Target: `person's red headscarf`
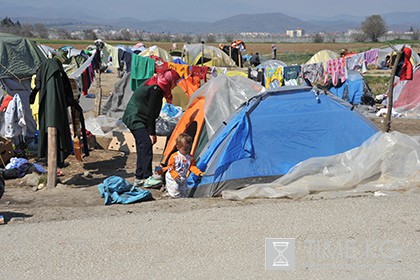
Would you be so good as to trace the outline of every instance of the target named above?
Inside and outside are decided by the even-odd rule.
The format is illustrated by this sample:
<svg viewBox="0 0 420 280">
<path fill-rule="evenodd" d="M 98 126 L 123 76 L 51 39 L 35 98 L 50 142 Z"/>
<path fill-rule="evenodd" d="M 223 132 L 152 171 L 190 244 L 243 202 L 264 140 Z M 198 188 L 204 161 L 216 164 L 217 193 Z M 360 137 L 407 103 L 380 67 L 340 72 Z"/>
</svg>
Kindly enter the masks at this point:
<svg viewBox="0 0 420 280">
<path fill-rule="evenodd" d="M 168 103 L 172 103 L 172 90 L 176 85 L 178 81 L 180 78 L 179 74 L 174 70 L 172 69 L 168 69 L 167 71 L 161 72 L 146 81 L 145 81 L 144 85 L 148 86 L 152 85 L 156 85 L 160 87 L 162 90 L 165 98 Z"/>
</svg>

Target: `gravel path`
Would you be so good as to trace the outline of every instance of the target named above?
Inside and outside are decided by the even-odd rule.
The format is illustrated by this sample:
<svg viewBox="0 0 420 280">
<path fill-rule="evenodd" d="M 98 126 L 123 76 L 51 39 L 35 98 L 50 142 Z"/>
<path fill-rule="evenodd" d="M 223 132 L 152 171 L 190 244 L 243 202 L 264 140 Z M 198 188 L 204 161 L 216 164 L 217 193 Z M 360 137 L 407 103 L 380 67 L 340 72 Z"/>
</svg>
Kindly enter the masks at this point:
<svg viewBox="0 0 420 280">
<path fill-rule="evenodd" d="M 150 207 L 131 206 L 131 211 L 109 212 L 113 207 L 98 206 L 94 216 L 86 215 L 73 220 L 41 222 L 18 222 L 0 226 L 1 243 L 0 248 L 0 279 L 420 279 L 420 194 L 386 197 L 363 197 L 340 199 L 303 201 L 279 200 L 256 200 L 245 202 L 226 202 L 217 198 L 210 202 L 191 199 L 157 201 Z M 266 271 L 264 267 L 264 238 L 296 238 L 296 271 Z M 84 207 L 68 211 L 87 211 Z M 96 212 L 103 208 L 103 216 Z M 207 207 L 195 207 L 205 203 Z"/>
</svg>

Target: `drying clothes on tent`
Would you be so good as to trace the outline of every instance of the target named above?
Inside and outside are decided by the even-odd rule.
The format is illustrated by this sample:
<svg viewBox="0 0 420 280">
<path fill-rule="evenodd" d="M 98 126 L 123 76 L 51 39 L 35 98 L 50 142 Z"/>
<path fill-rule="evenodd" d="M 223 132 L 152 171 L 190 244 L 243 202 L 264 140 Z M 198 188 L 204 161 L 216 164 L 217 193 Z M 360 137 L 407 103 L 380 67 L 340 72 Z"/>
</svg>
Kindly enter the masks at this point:
<svg viewBox="0 0 420 280">
<path fill-rule="evenodd" d="M 280 84 L 277 86 L 282 86 L 283 84 L 283 67 L 279 67 L 275 68 L 265 68 L 265 73 L 266 87 L 267 89 L 271 88 L 270 85 L 272 82 L 276 81 Z"/>
<path fill-rule="evenodd" d="M 347 58 L 346 59 L 346 64 L 347 70 L 358 70 L 364 73 L 367 71 L 365 60 L 365 56 L 364 53 L 359 53 Z"/>
<path fill-rule="evenodd" d="M 166 71 L 167 69 L 168 71 L 168 62 L 164 61 L 162 58 L 155 55 L 150 55 L 149 58 L 153 59 L 155 62 L 155 72 L 157 73 L 161 73 Z"/>
<path fill-rule="evenodd" d="M 81 86 L 82 90 L 82 94 L 86 96 L 88 94 L 88 90 L 90 87 L 90 86 L 92 83 L 91 73 L 87 67 L 82 73 L 81 76 L 81 82 L 82 82 Z"/>
<path fill-rule="evenodd" d="M 3 98 L 3 99 L 0 106 L 0 111 L 3 112 L 6 110 L 9 104 L 13 99 L 13 96 L 12 96 L 8 94 L 6 94 Z"/>
<path fill-rule="evenodd" d="M 124 179 L 120 177 L 116 176 L 112 176 L 105 179 L 102 183 L 98 185 L 98 189 L 100 194 L 104 199 L 105 205 L 108 205 L 116 203 L 126 204 L 150 200 L 153 196 L 149 190 L 143 190 L 139 187 L 135 187 L 128 182 Z"/>
<path fill-rule="evenodd" d="M 152 58 L 140 56 L 133 53 L 132 55 L 131 74 L 131 88 L 134 92 L 137 88 L 137 87 L 148 79 L 152 77 L 155 71 L 155 60 L 151 59 Z"/>
<path fill-rule="evenodd" d="M 26 128 L 25 114 L 22 102 L 19 94 L 15 94 L 11 102 L 9 103 L 5 113 L 5 138 L 13 138 L 22 135 L 24 140 L 26 135 L 27 127 Z M 14 143 L 17 144 L 19 143 Z"/>
<path fill-rule="evenodd" d="M 264 68 L 253 68 L 255 69 L 248 68 L 248 78 L 253 80 L 257 82 L 262 85 L 265 85 Z"/>
<path fill-rule="evenodd" d="M 191 66 L 191 68 L 190 75 L 194 77 L 198 77 L 206 82 L 207 82 L 207 78 L 206 76 L 208 69 L 208 67 L 206 66 Z"/>
<path fill-rule="evenodd" d="M 119 63 L 121 71 L 121 65 L 123 65 L 125 66 L 125 70 L 126 72 L 130 72 L 131 71 L 132 53 L 132 51 L 127 51 L 123 49 L 120 49 L 118 52 L 118 56 L 120 63 Z"/>
<path fill-rule="evenodd" d="M 57 129 L 57 164 L 61 165 L 67 157 L 73 151 L 73 147 L 69 125 L 68 112 L 67 107 L 75 102 L 70 82 L 66 74 L 60 61 L 54 58 L 44 61 L 38 69 L 36 78 L 35 87 L 32 91 L 30 97 L 30 103 L 34 103 L 36 95 L 39 91 L 39 134 L 38 157 L 43 158 L 47 157 L 48 151 L 48 127 L 53 127 Z"/>
<path fill-rule="evenodd" d="M 179 81 L 177 85 L 190 97 L 195 91 L 199 89 L 201 85 L 201 81 L 199 77 L 195 76 L 196 77 L 190 76 L 186 78 Z"/>
<path fill-rule="evenodd" d="M 173 61 L 173 63 L 180 64 L 187 64 L 185 61 L 180 58 L 175 58 Z"/>
<path fill-rule="evenodd" d="M 36 123 L 37 129 L 38 129 L 39 118 L 38 120 L 39 113 L 39 95 L 36 95 L 36 96 L 35 100 L 33 104 L 30 104 L 30 109 L 32 112 L 33 117 Z M 31 81 L 31 90 L 35 88 L 35 85 L 36 75 L 33 75 Z"/>
<path fill-rule="evenodd" d="M 374 49 L 364 52 L 364 58 L 365 62 L 367 65 L 371 64 L 375 64 L 377 63 L 377 59 L 379 54 L 379 50 L 377 49 Z"/>
<path fill-rule="evenodd" d="M 317 82 L 323 75 L 324 73 L 324 68 L 321 62 L 316 63 L 308 64 L 301 65 L 301 74 L 303 79 L 307 79 L 313 84 Z"/>
<path fill-rule="evenodd" d="M 133 92 L 130 86 L 130 73 L 124 73 L 122 77 L 114 84 L 114 88 L 111 94 L 103 105 L 101 109 L 102 114 L 112 118 L 118 119 L 122 118 L 123 114 L 128 102 L 130 99 Z"/>
<path fill-rule="evenodd" d="M 326 84 L 330 74 L 332 78 L 332 82 L 334 86 L 338 84 L 338 80 L 342 80 L 340 81 L 343 82 L 346 80 L 346 58 L 342 57 L 341 58 L 333 59 L 327 61 L 327 64 L 324 75 L 324 84 Z"/>
<path fill-rule="evenodd" d="M 286 86 L 295 86 L 300 85 L 299 77 L 300 71 L 301 71 L 300 66 L 296 65 L 292 66 L 287 66 L 283 68 L 283 72 L 284 84 Z"/>
<path fill-rule="evenodd" d="M 212 78 L 214 78 L 220 75 L 226 75 L 227 73 L 227 68 L 225 67 L 212 67 L 211 66 L 210 71 Z"/>
<path fill-rule="evenodd" d="M 403 55 L 403 64 L 401 68 L 401 70 L 399 74 L 400 78 L 400 80 L 412 80 L 413 78 L 413 66 L 410 60 L 412 52 L 412 51 L 410 48 L 404 47 L 403 51 L 402 49 Z"/>
<path fill-rule="evenodd" d="M 98 46 L 96 47 L 96 51 L 92 54 L 93 58 L 91 64 L 93 71 L 95 70 L 99 70 L 101 66 L 101 52 Z"/>
<path fill-rule="evenodd" d="M 173 69 L 174 70 L 178 73 L 181 78 L 187 78 L 189 75 L 189 66 L 186 64 L 180 64 L 171 62 L 167 62 L 169 63 L 167 64 L 169 69 Z"/>
</svg>

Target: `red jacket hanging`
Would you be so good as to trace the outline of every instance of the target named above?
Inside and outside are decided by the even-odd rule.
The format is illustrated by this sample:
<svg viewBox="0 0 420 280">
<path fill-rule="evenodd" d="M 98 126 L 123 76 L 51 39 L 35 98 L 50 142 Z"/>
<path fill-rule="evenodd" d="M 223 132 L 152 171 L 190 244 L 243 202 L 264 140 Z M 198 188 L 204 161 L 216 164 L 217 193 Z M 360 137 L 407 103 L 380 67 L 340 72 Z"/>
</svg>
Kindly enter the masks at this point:
<svg viewBox="0 0 420 280">
<path fill-rule="evenodd" d="M 413 51 L 409 48 L 405 47 L 403 48 L 404 60 L 404 61 L 402 66 L 400 76 L 400 80 L 412 80 L 413 78 L 413 66 L 410 60 L 412 52 Z"/>
</svg>

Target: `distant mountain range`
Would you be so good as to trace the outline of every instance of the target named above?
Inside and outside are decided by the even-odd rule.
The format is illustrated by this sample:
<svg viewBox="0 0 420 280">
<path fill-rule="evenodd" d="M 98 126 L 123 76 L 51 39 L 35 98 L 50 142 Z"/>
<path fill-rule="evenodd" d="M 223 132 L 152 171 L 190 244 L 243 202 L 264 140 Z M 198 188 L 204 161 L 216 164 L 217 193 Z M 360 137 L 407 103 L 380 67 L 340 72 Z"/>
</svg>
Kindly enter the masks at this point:
<svg viewBox="0 0 420 280">
<path fill-rule="evenodd" d="M 68 12 L 70 10 L 56 7 L 40 8 L 30 6 L 20 7 L 10 3 L 3 3 L 0 12 L 0 19 L 8 16 L 14 21 L 18 20 L 22 23 L 42 23 L 46 25 L 69 30 L 79 30 L 95 28 L 114 29 L 126 28 L 142 30 L 148 32 L 163 33 L 185 33 L 189 34 L 220 33 L 261 32 L 282 34 L 291 29 L 304 29 L 306 33 L 313 33 L 324 32 L 328 33 L 337 32 L 345 32 L 350 29 L 358 29 L 365 17 L 341 15 L 328 18 L 316 15 L 296 17 L 280 13 L 250 14 L 242 14 L 211 22 L 191 22 L 173 19 L 162 20 L 144 21 L 133 18 L 124 18 L 112 19 L 112 17 L 88 10 L 82 10 L 72 14 Z M 412 27 L 416 30 L 420 29 L 420 12 L 409 12 L 405 13 L 391 13 L 382 15 L 389 29 L 398 32 L 407 31 Z"/>
</svg>

